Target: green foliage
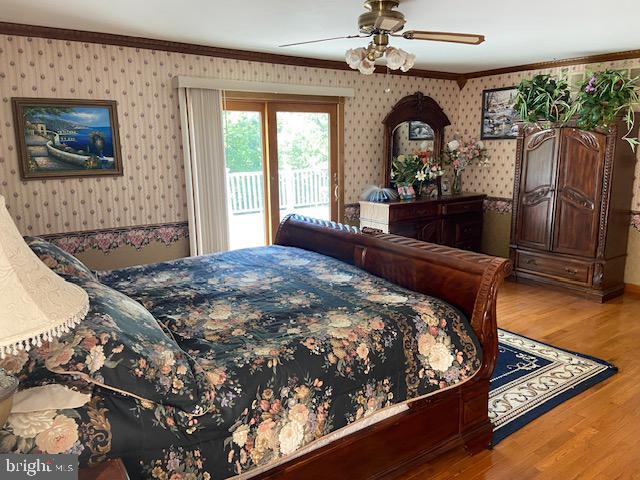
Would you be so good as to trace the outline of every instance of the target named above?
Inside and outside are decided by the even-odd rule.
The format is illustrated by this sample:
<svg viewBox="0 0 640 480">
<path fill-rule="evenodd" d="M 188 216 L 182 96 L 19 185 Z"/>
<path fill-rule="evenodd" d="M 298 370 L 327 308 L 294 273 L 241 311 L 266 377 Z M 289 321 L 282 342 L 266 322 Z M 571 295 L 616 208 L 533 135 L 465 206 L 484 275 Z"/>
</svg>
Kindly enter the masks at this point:
<svg viewBox="0 0 640 480">
<path fill-rule="evenodd" d="M 423 163 L 419 156 L 415 155 L 399 155 L 392 160 L 392 181 L 395 186 L 398 186 L 407 184 L 412 185 L 417 182 L 416 174 L 423 169 Z"/>
<path fill-rule="evenodd" d="M 539 74 L 530 79 L 523 79 L 519 85 L 516 100 L 515 107 L 523 121 L 529 123 L 535 123 L 542 121 L 557 123 L 565 123 L 575 112 L 570 103 L 570 91 L 568 83 L 565 78 L 557 79 L 547 74 Z"/>
<path fill-rule="evenodd" d="M 329 162 L 329 114 L 317 113 L 291 112 L 278 112 L 277 117 L 278 147 L 278 157 L 280 168 L 302 169 L 320 167 L 328 168 Z"/>
<path fill-rule="evenodd" d="M 430 181 L 442 176 L 444 172 L 440 161 L 429 154 L 423 156 L 412 154 L 408 155 L 399 155 L 393 159 L 392 163 L 391 176 L 393 185 L 397 187 L 399 186 L 410 185 L 420 188 L 424 182 Z"/>
<path fill-rule="evenodd" d="M 638 139 L 628 137 L 633 128 L 635 118 L 633 109 L 634 105 L 639 104 L 638 87 L 639 77 L 631 79 L 623 71 L 611 70 L 607 70 L 596 73 L 589 73 L 586 80 L 581 87 L 576 99 L 578 113 L 577 124 L 580 128 L 591 130 L 598 128 L 608 128 L 615 120 L 618 115 L 623 114 L 628 130 L 624 137 L 634 149 L 639 144 Z"/>
<path fill-rule="evenodd" d="M 319 167 L 328 167 L 329 157 L 329 129 L 328 114 L 317 113 L 278 112 L 277 119 L 278 145 L 278 160 L 281 168 L 299 169 Z M 231 173 L 238 172 L 254 172 L 262 170 L 262 148 L 261 115 L 257 112 L 225 111 L 225 153 L 227 167 Z"/>
<path fill-rule="evenodd" d="M 630 78 L 624 70 L 606 70 L 601 72 L 589 73 L 586 80 L 581 87 L 574 101 L 570 99 L 569 88 L 566 80 L 554 78 L 547 74 L 534 76 L 531 80 L 524 79 L 518 87 L 518 94 L 516 98 L 516 107 L 522 120 L 527 123 L 535 123 L 542 121 L 563 125 L 573 117 L 577 116 L 577 126 L 585 130 L 608 129 L 618 116 L 622 115 L 628 129 L 623 138 L 630 144 L 633 150 L 640 143 L 638 139 L 629 137 L 635 122 L 634 108 L 640 101 L 638 90 L 640 83 L 640 77 Z"/>
<path fill-rule="evenodd" d="M 225 152 L 227 168 L 232 172 L 254 172 L 262 170 L 262 145 L 260 115 L 258 112 L 247 112 L 225 111 Z"/>
</svg>

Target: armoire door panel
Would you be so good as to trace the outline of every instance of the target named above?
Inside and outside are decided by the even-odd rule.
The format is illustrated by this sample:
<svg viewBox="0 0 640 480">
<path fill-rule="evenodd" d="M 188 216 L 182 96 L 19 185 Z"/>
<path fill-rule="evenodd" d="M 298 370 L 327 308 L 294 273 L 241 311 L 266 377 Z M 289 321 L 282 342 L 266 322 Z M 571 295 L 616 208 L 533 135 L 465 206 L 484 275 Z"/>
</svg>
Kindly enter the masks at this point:
<svg viewBox="0 0 640 480">
<path fill-rule="evenodd" d="M 519 202 L 518 230 L 517 241 L 519 245 L 546 250 L 550 248 L 555 189 L 557 147 L 559 135 L 557 130 L 543 130 L 525 138 L 525 144 L 522 162 Z"/>
<path fill-rule="evenodd" d="M 597 246 L 603 173 L 605 157 L 604 153 L 606 138 L 603 134 L 584 131 L 572 128 L 567 128 L 562 130 L 558 169 L 558 176 L 552 251 L 556 252 L 588 257 L 595 256 Z"/>
</svg>

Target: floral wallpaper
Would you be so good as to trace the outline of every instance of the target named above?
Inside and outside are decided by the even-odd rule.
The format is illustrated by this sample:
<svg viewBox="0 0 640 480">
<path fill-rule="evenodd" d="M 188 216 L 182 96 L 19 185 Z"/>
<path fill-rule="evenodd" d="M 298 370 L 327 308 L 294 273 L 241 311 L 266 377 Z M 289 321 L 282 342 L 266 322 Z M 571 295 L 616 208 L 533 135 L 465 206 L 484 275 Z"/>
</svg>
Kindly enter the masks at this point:
<svg viewBox="0 0 640 480">
<path fill-rule="evenodd" d="M 597 64 L 568 66 L 570 67 L 520 72 L 470 79 L 461 92 L 458 113 L 458 122 L 455 126 L 456 131 L 464 135 L 479 138 L 480 134 L 482 99 L 482 91 L 486 89 L 515 86 L 524 78 L 529 78 L 535 74 L 542 73 L 558 74 L 566 70 L 570 83 L 575 84 L 582 81 L 587 70 L 601 70 L 606 68 L 627 69 L 633 69 L 633 75 L 640 75 L 640 58 Z M 466 190 L 481 192 L 493 197 L 508 198 L 512 197 L 517 140 L 486 140 L 485 143 L 491 156 L 491 165 L 485 168 L 471 167 L 464 175 L 463 185 Z M 640 160 L 636 166 L 636 179 L 632 209 L 640 211 Z M 640 159 L 640 148 L 637 155 Z"/>
<path fill-rule="evenodd" d="M 434 98 L 454 123 L 457 117 L 459 89 L 455 81 L 430 79 L 407 76 L 363 75 L 356 72 L 269 64 L 106 45 L 23 37 L 0 36 L 0 193 L 6 197 L 11 213 L 22 233 L 36 235 L 186 221 L 186 198 L 177 93 L 171 86 L 171 78 L 177 75 L 211 76 L 219 78 L 355 88 L 356 95 L 345 103 L 345 203 L 355 202 L 365 185 L 382 183 L 383 118 L 400 97 L 420 91 Z M 98 179 L 92 178 L 21 182 L 19 175 L 10 97 L 42 97 L 112 99 L 117 101 L 125 176 Z"/>
</svg>

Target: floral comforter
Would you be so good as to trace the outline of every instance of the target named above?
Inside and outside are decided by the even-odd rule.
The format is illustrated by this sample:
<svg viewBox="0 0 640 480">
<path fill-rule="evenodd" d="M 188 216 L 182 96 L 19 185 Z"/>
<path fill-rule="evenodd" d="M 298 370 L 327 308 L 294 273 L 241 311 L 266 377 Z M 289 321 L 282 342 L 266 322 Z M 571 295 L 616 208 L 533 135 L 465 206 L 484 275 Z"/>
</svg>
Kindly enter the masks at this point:
<svg viewBox="0 0 640 480">
<path fill-rule="evenodd" d="M 21 376 L 23 386 L 55 381 L 92 394 L 92 402 L 75 410 L 39 412 L 39 418 L 12 418 L 0 435 L 0 451 L 79 453 L 82 465 L 121 456 L 132 479 L 143 478 L 167 480 L 225 478 L 270 464 L 325 435 L 391 405 L 447 388 L 471 377 L 480 366 L 481 349 L 464 315 L 441 300 L 411 292 L 329 257 L 294 248 L 274 246 L 230 252 L 102 273 L 96 279 L 66 276 L 90 292 L 92 311 L 76 331 L 29 354 L 4 360 L 4 366 Z"/>
</svg>

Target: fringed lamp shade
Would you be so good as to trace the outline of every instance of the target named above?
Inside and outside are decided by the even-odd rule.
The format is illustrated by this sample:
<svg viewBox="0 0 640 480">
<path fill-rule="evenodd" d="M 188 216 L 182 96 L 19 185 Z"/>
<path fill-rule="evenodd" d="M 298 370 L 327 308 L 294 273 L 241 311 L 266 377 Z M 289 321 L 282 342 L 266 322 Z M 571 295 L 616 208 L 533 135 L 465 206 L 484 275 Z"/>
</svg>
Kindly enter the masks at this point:
<svg viewBox="0 0 640 480">
<path fill-rule="evenodd" d="M 7 354 L 14 354 L 21 350 L 28 350 L 60 335 L 76 325 L 86 316 L 89 305 L 88 295 L 83 289 L 66 281 L 47 267 L 31 250 L 23 239 L 5 207 L 4 199 L 0 194 L 0 358 L 4 358 Z"/>
</svg>

